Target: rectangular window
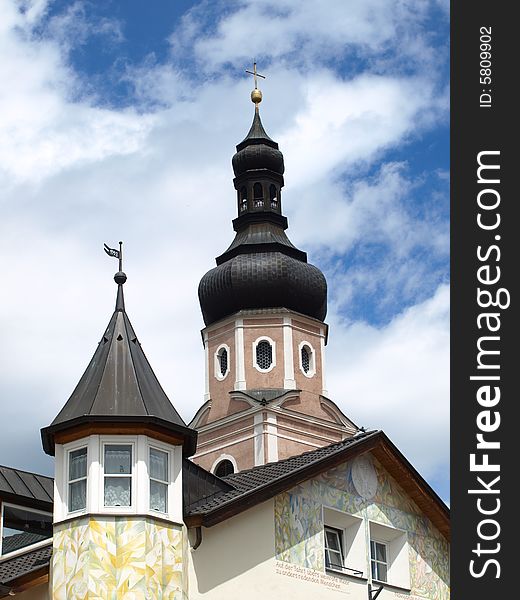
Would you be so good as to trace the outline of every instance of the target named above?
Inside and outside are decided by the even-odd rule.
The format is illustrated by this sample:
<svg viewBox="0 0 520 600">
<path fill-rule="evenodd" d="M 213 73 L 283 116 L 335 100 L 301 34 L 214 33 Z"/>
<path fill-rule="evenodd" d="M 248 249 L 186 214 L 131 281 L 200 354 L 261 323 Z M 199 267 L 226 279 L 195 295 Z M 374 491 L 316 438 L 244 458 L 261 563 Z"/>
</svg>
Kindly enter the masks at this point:
<svg viewBox="0 0 520 600">
<path fill-rule="evenodd" d="M 150 447 L 149 462 L 150 492 L 150 509 L 166 513 L 168 509 L 168 504 L 167 500 L 169 479 L 168 472 L 168 453 Z"/>
<path fill-rule="evenodd" d="M 109 507 L 131 507 L 132 478 L 132 445 L 110 444 L 104 445 L 104 506 Z"/>
<path fill-rule="evenodd" d="M 343 569 L 344 563 L 342 532 L 334 528 L 329 527 L 325 527 L 325 562 L 326 568 L 337 569 Z"/>
<path fill-rule="evenodd" d="M 387 552 L 387 548 L 386 544 L 372 540 L 370 541 L 371 559 L 371 566 L 372 578 L 378 581 L 387 582 L 388 567 Z"/>
<path fill-rule="evenodd" d="M 84 510 L 86 506 L 87 468 L 87 448 L 85 447 L 76 450 L 70 451 L 68 457 L 68 508 L 69 512 Z"/>
<path fill-rule="evenodd" d="M 2 514 L 0 555 L 5 555 L 15 551 L 32 545 L 52 537 L 52 518 L 51 514 L 7 504 L 2 504 Z"/>
</svg>

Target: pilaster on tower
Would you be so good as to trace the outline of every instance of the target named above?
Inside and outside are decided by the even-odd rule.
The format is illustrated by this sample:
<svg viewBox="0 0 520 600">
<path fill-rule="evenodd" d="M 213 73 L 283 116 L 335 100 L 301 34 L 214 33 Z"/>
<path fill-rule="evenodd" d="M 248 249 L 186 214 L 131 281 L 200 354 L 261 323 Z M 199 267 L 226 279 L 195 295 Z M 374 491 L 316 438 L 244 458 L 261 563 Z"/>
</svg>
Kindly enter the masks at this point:
<svg viewBox="0 0 520 600">
<path fill-rule="evenodd" d="M 306 253 L 293 245 L 286 234 L 288 223 L 282 211 L 281 191 L 284 185 L 284 160 L 277 143 L 266 133 L 260 117 L 259 104 L 263 97 L 255 82 L 251 97 L 256 106 L 252 124 L 244 140 L 237 145 L 232 161 L 234 176 L 233 182 L 237 195 L 237 216 L 233 221 L 235 238 L 225 252 L 216 258 L 216 267 L 204 275 L 199 284 L 199 297 L 205 328 L 202 333 L 206 360 L 206 383 L 205 402 L 190 425 L 199 431 L 199 442 L 193 459 L 205 468 L 217 473 L 246 468 L 280 459 L 335 442 L 355 433 L 356 428 L 326 396 L 324 356 L 328 327 L 324 321 L 327 308 L 327 285 L 323 272 L 308 262 Z"/>
</svg>

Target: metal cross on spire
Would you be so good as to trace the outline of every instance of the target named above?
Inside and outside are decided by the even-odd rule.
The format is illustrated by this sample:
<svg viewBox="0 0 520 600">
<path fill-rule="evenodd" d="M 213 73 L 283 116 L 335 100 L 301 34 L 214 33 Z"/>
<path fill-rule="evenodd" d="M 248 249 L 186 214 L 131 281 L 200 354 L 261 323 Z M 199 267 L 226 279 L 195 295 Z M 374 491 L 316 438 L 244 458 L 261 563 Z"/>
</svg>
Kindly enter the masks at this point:
<svg viewBox="0 0 520 600">
<path fill-rule="evenodd" d="M 257 81 L 257 77 L 259 77 L 265 79 L 265 76 L 262 75 L 257 72 L 257 65 L 256 61 L 254 61 L 253 66 L 253 71 L 247 70 L 246 69 L 246 73 L 253 75 L 254 79 L 255 90 L 256 89 L 258 89 Z"/>
</svg>

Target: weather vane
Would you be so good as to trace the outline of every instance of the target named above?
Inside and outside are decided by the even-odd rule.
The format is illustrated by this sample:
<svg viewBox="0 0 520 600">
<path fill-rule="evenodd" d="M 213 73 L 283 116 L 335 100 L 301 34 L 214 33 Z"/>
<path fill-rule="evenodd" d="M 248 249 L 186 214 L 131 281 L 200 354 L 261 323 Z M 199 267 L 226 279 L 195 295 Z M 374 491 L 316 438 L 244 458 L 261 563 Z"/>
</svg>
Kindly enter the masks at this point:
<svg viewBox="0 0 520 600">
<path fill-rule="evenodd" d="M 108 256 L 116 257 L 119 261 L 119 272 L 122 272 L 122 260 L 123 256 L 122 247 L 123 242 L 121 240 L 119 243 L 119 250 L 110 248 L 105 242 L 104 246 L 104 250 Z"/>
<path fill-rule="evenodd" d="M 255 88 L 251 93 L 251 99 L 255 106 L 255 111 L 258 111 L 258 106 L 262 99 L 262 92 L 258 88 L 258 83 L 257 78 L 259 77 L 265 79 L 265 77 L 257 72 L 257 65 L 255 60 L 253 66 L 253 71 L 247 70 L 246 69 L 246 73 L 253 75 Z"/>
</svg>

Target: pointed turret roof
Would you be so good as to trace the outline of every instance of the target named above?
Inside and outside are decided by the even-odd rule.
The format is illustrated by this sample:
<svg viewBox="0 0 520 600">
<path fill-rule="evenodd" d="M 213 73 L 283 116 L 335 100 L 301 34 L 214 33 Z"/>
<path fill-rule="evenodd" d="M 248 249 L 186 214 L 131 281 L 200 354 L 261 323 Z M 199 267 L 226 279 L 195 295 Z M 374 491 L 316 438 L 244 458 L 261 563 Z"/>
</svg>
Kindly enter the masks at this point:
<svg viewBox="0 0 520 600">
<path fill-rule="evenodd" d="M 144 353 L 125 310 L 123 288 L 127 276 L 119 271 L 114 278 L 118 286 L 116 305 L 115 310 L 92 358 L 88 366 L 72 394 L 50 426 L 42 429 L 42 438 L 44 450 L 49 454 L 54 454 L 54 438 L 57 433 L 87 425 L 104 424 L 104 426 L 124 423 L 128 425 L 157 428 L 165 435 L 170 435 L 182 441 L 185 453 L 189 456 L 194 453 L 196 441 L 196 431 L 188 428 L 164 392 Z"/>
</svg>

